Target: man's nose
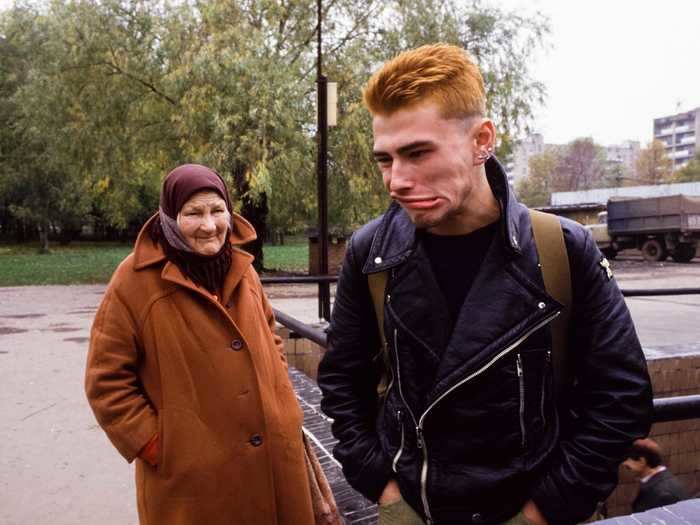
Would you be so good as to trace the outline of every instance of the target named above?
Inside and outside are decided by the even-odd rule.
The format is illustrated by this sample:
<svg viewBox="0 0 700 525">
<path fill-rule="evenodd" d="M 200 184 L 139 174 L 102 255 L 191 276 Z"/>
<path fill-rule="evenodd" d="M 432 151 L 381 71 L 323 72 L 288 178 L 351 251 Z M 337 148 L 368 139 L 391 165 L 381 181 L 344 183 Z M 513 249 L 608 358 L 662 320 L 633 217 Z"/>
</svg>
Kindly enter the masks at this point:
<svg viewBox="0 0 700 525">
<path fill-rule="evenodd" d="M 391 193 L 400 193 L 413 188 L 414 182 L 410 167 L 399 159 L 395 159 L 392 163 L 389 175 L 388 188 Z"/>
</svg>

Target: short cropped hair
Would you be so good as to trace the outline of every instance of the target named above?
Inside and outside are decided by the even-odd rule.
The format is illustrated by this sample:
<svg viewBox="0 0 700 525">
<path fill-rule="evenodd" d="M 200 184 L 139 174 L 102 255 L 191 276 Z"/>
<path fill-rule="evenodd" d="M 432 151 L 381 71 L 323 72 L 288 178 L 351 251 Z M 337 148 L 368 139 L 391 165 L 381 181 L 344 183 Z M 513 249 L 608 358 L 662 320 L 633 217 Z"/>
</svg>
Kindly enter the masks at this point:
<svg viewBox="0 0 700 525">
<path fill-rule="evenodd" d="M 662 452 L 660 447 L 654 440 L 647 438 L 645 439 L 639 439 L 635 441 L 630 449 L 626 454 L 626 458 L 637 460 L 644 458 L 649 467 L 654 468 L 662 464 Z"/>
<path fill-rule="evenodd" d="M 446 44 L 432 44 L 404 52 L 387 62 L 371 76 L 363 92 L 364 102 L 372 115 L 388 115 L 400 109 L 405 109 L 427 101 L 436 102 L 444 118 L 467 118 L 475 116 L 484 116 L 486 109 L 486 102 L 483 78 L 478 67 L 469 54 L 462 48 Z"/>
</svg>

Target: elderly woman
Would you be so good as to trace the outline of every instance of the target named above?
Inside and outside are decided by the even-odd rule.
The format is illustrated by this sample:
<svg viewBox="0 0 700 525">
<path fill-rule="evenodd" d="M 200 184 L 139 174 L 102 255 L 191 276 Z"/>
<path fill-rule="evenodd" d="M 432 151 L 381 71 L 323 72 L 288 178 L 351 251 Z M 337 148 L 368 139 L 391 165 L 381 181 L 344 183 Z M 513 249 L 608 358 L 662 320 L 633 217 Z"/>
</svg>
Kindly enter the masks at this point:
<svg viewBox="0 0 700 525">
<path fill-rule="evenodd" d="M 116 269 L 94 320 L 86 371 L 86 392 L 96 418 L 118 451 L 130 462 L 136 459 L 137 504 L 141 524 L 280 524 L 299 525 L 315 523 L 307 461 L 302 436 L 302 414 L 288 377 L 280 339 L 274 333 L 274 318 L 249 254 L 235 247 L 255 239 L 254 228 L 240 216 L 233 214 L 225 182 L 216 172 L 203 166 L 191 164 L 175 168 L 163 182 L 159 212 L 142 228 L 133 252 Z"/>
</svg>

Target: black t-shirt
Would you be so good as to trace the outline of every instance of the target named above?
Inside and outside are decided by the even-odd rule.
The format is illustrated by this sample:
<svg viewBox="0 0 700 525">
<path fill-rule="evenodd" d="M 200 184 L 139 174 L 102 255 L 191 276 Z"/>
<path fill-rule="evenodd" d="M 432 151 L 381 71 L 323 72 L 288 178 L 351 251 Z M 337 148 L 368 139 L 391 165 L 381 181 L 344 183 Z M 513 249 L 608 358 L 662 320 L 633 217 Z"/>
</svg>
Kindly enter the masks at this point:
<svg viewBox="0 0 700 525">
<path fill-rule="evenodd" d="M 465 235 L 449 236 L 431 234 L 422 230 L 422 241 L 427 256 L 430 261 L 437 282 L 446 300 L 453 327 L 459 315 L 461 308 L 478 272 L 496 232 L 499 222 L 498 221 Z"/>
</svg>

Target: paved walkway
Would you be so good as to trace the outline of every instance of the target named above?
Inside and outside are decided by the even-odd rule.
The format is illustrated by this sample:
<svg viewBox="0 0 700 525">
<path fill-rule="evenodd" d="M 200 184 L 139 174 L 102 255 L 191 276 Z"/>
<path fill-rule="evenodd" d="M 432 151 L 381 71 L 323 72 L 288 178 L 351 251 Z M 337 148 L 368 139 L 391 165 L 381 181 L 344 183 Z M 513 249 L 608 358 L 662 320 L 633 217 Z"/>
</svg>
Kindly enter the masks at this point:
<svg viewBox="0 0 700 525">
<path fill-rule="evenodd" d="M 84 397 L 83 378 L 90 323 L 104 290 L 104 285 L 89 286 L 55 286 L 0 288 L 0 442 L 0 525 L 72 525 L 86 523 L 105 525 L 135 525 L 137 521 L 132 467 L 119 456 L 96 423 Z M 700 342 L 700 297 L 690 296 L 683 298 L 658 298 L 630 303 L 644 345 L 671 348 L 662 344 Z M 269 289 L 272 305 L 307 322 L 317 320 L 313 286 L 303 298 L 292 298 L 288 292 L 273 288 Z M 698 285 L 695 274 L 673 279 L 674 286 Z M 634 287 L 650 287 L 648 282 L 638 281 Z"/>
</svg>

